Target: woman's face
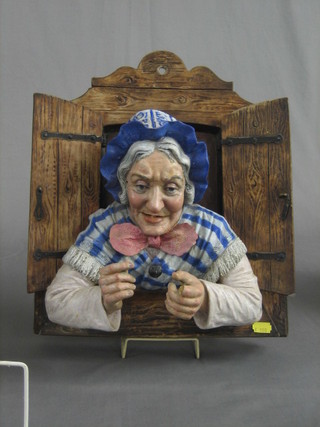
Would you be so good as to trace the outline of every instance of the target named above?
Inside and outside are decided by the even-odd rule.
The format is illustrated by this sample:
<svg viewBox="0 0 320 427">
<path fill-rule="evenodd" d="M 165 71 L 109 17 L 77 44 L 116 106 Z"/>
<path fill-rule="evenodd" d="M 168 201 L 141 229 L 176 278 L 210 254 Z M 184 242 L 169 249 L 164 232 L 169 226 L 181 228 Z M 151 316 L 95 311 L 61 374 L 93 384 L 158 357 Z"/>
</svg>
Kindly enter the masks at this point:
<svg viewBox="0 0 320 427">
<path fill-rule="evenodd" d="M 132 167 L 127 177 L 127 189 L 130 214 L 132 219 L 145 235 L 156 236 L 164 234 L 171 230 L 175 226 L 179 220 L 181 215 L 184 201 L 185 179 L 181 165 L 175 161 L 171 160 L 163 153 L 155 151 L 151 155 L 136 162 Z"/>
</svg>

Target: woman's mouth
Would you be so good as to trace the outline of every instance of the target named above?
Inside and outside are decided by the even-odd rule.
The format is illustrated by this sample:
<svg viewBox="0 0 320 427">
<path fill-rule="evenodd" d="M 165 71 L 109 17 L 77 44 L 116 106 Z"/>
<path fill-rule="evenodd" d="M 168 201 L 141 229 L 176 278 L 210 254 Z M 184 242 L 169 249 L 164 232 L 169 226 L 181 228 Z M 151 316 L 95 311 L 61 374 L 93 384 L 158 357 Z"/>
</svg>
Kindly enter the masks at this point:
<svg viewBox="0 0 320 427">
<path fill-rule="evenodd" d="M 143 217 L 145 221 L 151 224 L 156 224 L 161 222 L 165 217 L 166 216 L 158 215 L 153 215 L 145 213 L 142 213 Z"/>
</svg>

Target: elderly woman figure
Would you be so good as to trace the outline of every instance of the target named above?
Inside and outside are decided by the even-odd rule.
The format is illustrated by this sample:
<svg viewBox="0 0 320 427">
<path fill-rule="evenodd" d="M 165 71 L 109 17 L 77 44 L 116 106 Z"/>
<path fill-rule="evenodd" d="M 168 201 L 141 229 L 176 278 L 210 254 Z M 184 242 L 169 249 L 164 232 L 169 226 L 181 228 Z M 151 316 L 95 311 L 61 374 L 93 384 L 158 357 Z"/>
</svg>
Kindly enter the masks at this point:
<svg viewBox="0 0 320 427">
<path fill-rule="evenodd" d="M 200 329 L 216 328 L 220 326 L 249 324 L 261 318 L 261 296 L 255 275 L 246 256 L 246 247 L 233 231 L 223 217 L 197 204 L 201 199 L 207 187 L 208 161 L 205 143 L 198 142 L 193 128 L 158 110 L 145 110 L 138 113 L 127 123 L 122 126 L 118 135 L 108 144 L 107 151 L 101 162 L 101 171 L 107 182 L 106 187 L 115 200 L 111 205 L 94 213 L 86 230 L 79 235 L 75 243 L 63 258 L 64 263 L 46 292 L 46 308 L 51 321 L 71 327 L 90 328 L 108 331 L 118 331 L 121 321 L 121 309 L 124 301 L 133 296 L 137 287 L 153 290 L 166 289 L 165 307 L 170 314 L 182 319 L 192 319 Z"/>
</svg>

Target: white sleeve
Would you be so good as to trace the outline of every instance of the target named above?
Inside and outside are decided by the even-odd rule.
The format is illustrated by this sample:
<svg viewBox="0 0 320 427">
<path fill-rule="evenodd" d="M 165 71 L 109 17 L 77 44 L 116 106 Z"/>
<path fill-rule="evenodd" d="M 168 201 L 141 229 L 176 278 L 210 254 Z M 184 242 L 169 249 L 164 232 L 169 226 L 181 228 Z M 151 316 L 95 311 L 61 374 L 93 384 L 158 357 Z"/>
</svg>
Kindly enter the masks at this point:
<svg viewBox="0 0 320 427">
<path fill-rule="evenodd" d="M 262 297 L 258 285 L 257 279 L 253 272 L 248 258 L 245 255 L 238 264 L 225 276 L 221 278 L 220 283 L 213 283 L 203 280 L 202 281 L 206 288 L 208 295 L 208 314 L 198 312 L 194 317 L 195 322 L 199 328 L 204 329 L 216 328 L 222 326 L 232 326 L 245 325 L 260 320 L 262 313 Z"/>
<path fill-rule="evenodd" d="M 119 330 L 121 319 L 121 311 L 119 310 L 108 316 L 102 304 L 100 287 L 96 285 L 80 273 L 74 270 L 69 265 L 64 264 L 59 270 L 51 285 L 48 287 L 45 298 L 46 309 L 49 318 L 52 322 L 69 327 L 94 329 L 113 332 Z"/>
</svg>

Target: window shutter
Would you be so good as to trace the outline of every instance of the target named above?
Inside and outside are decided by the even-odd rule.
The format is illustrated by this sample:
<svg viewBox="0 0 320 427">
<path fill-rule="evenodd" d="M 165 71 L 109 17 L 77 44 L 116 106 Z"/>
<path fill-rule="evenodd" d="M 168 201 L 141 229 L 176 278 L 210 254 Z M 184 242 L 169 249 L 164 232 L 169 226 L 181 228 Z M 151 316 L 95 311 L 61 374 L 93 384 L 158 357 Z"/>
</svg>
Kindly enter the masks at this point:
<svg viewBox="0 0 320 427">
<path fill-rule="evenodd" d="M 222 160 L 223 182 L 223 207 L 224 215 L 248 248 L 248 253 L 254 271 L 258 278 L 261 289 L 287 295 L 294 292 L 293 230 L 291 198 L 291 166 L 289 124 L 288 103 L 286 98 L 245 107 L 225 116 L 222 122 Z"/>
<path fill-rule="evenodd" d="M 101 115 L 72 102 L 41 94 L 34 94 L 32 156 L 29 225 L 28 267 L 28 292 L 34 292 L 44 290 L 49 285 L 61 263 L 61 258 L 64 253 L 74 241 L 79 232 L 86 227 L 89 214 L 99 208 L 100 177 L 99 166 L 101 151 L 101 141 L 89 142 L 77 139 L 77 135 L 94 135 L 101 136 L 102 130 L 102 124 Z"/>
</svg>

